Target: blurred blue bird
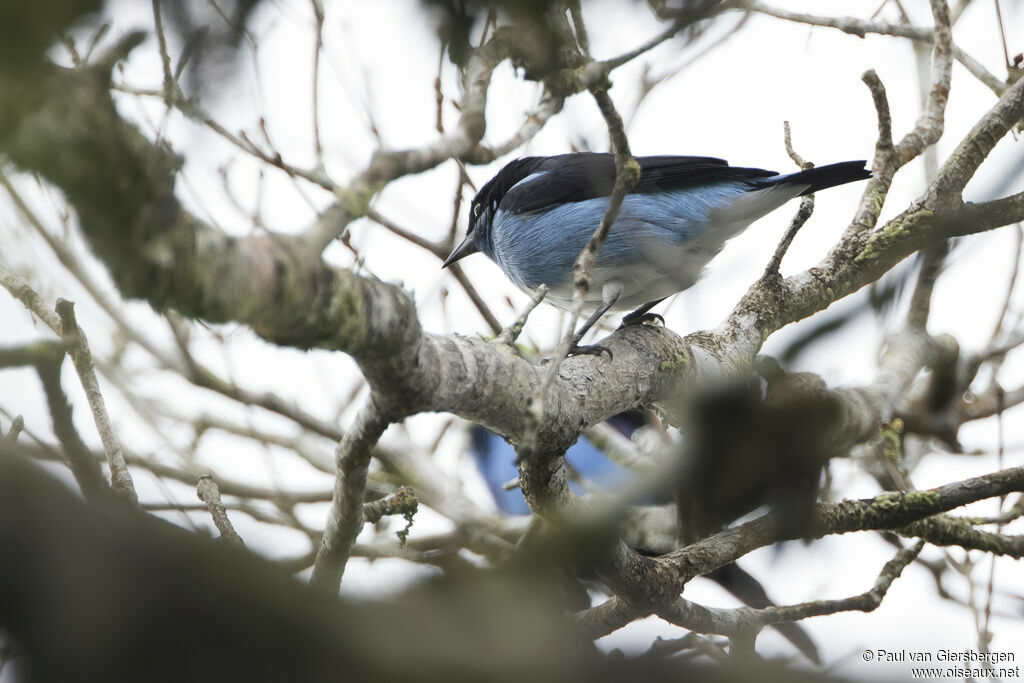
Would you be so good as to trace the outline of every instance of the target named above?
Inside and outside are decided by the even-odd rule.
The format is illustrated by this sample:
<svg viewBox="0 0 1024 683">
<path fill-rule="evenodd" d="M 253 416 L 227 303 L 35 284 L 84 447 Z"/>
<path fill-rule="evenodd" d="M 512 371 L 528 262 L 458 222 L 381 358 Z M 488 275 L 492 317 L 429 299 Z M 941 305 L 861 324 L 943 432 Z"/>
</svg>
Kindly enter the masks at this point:
<svg viewBox="0 0 1024 683">
<path fill-rule="evenodd" d="M 515 450 L 503 438 L 481 426 L 473 425 L 471 432 L 470 449 L 476 465 L 500 511 L 512 515 L 526 515 L 531 513 L 520 490 L 504 490 L 504 484 L 518 475 Z M 630 472 L 611 461 L 584 436 L 565 452 L 565 463 L 577 474 L 596 484 L 599 489 L 610 490 L 625 483 L 630 476 Z M 729 563 L 704 576 L 721 586 L 751 608 L 766 608 L 775 604 L 757 579 L 735 563 Z M 799 623 L 783 623 L 772 625 L 813 663 L 820 664 L 817 646 Z M 640 412 L 631 411 L 614 416 L 606 422 L 627 438 L 631 438 L 635 430 L 644 424 L 644 417 Z M 580 495 L 583 491 L 576 481 L 570 481 L 570 486 Z M 642 548 L 635 548 L 639 553 L 647 555 L 660 553 Z M 580 609 L 590 606 L 589 599 L 584 598 L 585 602 L 575 608 Z M 654 504 L 665 503 L 669 501 L 648 501 Z"/>
<path fill-rule="evenodd" d="M 600 353 L 603 347 L 578 345 L 583 336 L 607 310 L 634 310 L 622 319 L 622 327 L 661 318 L 648 311 L 668 296 L 695 285 L 707 263 L 722 250 L 726 241 L 746 229 L 751 223 L 796 197 L 871 177 L 863 161 L 849 161 L 786 174 L 755 168 L 732 167 L 719 158 L 684 156 L 637 156 L 642 175 L 632 192 L 624 198 L 618 216 L 598 254 L 584 308 L 593 313 L 574 336 L 571 353 Z M 550 289 L 546 300 L 560 308 L 569 309 L 573 297 L 572 266 L 606 212 L 615 177 L 614 156 L 606 153 L 575 153 L 546 157 L 524 157 L 510 162 L 482 187 L 472 202 L 467 238 L 445 260 L 443 268 L 474 252 L 482 252 L 492 259 L 518 287 L 531 294 L 543 283 Z"/>
<path fill-rule="evenodd" d="M 515 450 L 503 438 L 481 426 L 475 424 L 471 430 L 471 450 L 476 464 L 498 508 L 503 512 L 514 515 L 525 515 L 531 512 L 519 490 L 505 490 L 503 485 L 518 476 Z M 611 490 L 627 481 L 630 475 L 629 471 L 608 459 L 604 453 L 583 436 L 565 452 L 566 465 L 576 474 L 583 477 L 605 490 Z M 606 422 L 629 439 L 635 430 L 645 422 L 640 412 L 626 412 L 614 416 Z M 583 495 L 585 489 L 572 477 L 569 486 L 579 495 Z"/>
</svg>

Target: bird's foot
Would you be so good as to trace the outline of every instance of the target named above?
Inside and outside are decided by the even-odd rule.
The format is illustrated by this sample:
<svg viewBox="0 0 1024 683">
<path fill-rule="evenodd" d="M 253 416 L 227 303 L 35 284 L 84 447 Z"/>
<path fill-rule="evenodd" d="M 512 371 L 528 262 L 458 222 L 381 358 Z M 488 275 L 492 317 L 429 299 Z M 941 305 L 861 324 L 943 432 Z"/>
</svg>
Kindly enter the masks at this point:
<svg viewBox="0 0 1024 683">
<path fill-rule="evenodd" d="M 613 354 L 611 350 L 604 346 L 598 345 L 580 345 L 574 343 L 569 350 L 567 356 L 586 355 L 592 355 L 599 356 L 606 353 L 611 361 L 613 358 Z"/>
<path fill-rule="evenodd" d="M 665 322 L 661 314 L 645 312 L 638 315 L 632 314 L 626 315 L 623 319 L 618 329 L 622 329 L 626 327 L 637 325 L 659 323 L 664 326 Z"/>
</svg>

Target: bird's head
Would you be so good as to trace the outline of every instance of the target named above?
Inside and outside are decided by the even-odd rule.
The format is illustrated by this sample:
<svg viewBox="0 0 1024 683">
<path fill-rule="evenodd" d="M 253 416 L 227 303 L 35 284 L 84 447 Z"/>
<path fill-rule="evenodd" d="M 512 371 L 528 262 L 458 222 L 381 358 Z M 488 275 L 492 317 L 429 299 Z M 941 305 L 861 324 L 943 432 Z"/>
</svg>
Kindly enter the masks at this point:
<svg viewBox="0 0 1024 683">
<path fill-rule="evenodd" d="M 468 230 L 465 238 L 451 253 L 441 267 L 445 268 L 468 255 L 479 252 L 488 236 L 494 213 L 500 200 L 493 196 L 489 182 L 474 198 L 470 207 Z"/>
<path fill-rule="evenodd" d="M 468 230 L 465 239 L 456 247 L 445 261 L 442 267 L 446 267 L 466 256 L 481 251 L 493 258 L 490 246 L 492 222 L 498 209 L 509 190 L 528 177 L 544 162 L 545 157 L 525 157 L 511 161 L 485 184 L 475 196 L 470 207 Z"/>
</svg>

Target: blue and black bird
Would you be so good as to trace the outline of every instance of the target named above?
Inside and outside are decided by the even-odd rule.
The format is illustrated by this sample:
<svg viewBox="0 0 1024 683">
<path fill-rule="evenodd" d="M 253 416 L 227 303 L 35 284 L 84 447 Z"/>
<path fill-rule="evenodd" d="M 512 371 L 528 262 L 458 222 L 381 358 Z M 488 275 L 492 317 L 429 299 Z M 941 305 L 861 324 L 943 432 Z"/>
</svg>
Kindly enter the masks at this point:
<svg viewBox="0 0 1024 683">
<path fill-rule="evenodd" d="M 598 353 L 603 348 L 578 346 L 583 336 L 607 310 L 633 310 L 622 320 L 622 327 L 656 318 L 647 312 L 664 298 L 695 285 L 707 263 L 722 250 L 726 241 L 744 231 L 751 223 L 796 197 L 870 177 L 864 161 L 849 161 L 786 174 L 755 168 L 733 167 L 720 158 L 664 155 L 636 157 L 642 171 L 638 183 L 623 201 L 618 215 L 597 257 L 584 310 L 593 313 L 574 337 L 572 353 Z M 572 266 L 605 214 L 615 177 L 614 156 L 606 153 L 573 153 L 547 157 L 523 157 L 510 162 L 482 187 L 472 202 L 467 238 L 445 260 L 445 267 L 472 253 L 482 252 L 492 259 L 518 287 L 532 294 L 542 283 L 549 287 L 547 301 L 566 310 L 573 299 Z"/>
</svg>

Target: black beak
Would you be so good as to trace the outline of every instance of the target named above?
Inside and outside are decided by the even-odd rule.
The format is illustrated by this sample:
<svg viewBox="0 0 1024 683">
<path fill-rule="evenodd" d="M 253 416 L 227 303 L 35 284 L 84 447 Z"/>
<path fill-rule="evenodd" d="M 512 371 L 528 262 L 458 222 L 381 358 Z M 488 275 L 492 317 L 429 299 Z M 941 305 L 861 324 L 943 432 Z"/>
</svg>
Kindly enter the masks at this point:
<svg viewBox="0 0 1024 683">
<path fill-rule="evenodd" d="M 441 269 L 446 268 L 452 264 L 466 256 L 470 255 L 478 251 L 474 239 L 474 235 L 471 231 L 466 237 L 452 252 L 444 262 Z"/>
</svg>

